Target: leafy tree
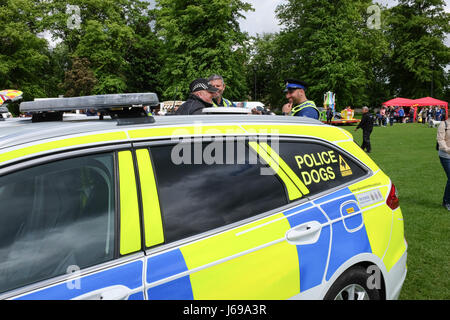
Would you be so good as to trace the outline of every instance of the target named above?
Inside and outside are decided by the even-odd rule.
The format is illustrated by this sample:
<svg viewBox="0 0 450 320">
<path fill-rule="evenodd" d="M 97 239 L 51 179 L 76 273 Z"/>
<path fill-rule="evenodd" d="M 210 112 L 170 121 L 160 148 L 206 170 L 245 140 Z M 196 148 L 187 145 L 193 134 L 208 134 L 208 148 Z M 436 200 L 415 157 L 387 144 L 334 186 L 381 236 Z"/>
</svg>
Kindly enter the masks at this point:
<svg viewBox="0 0 450 320">
<path fill-rule="evenodd" d="M 51 89 L 47 85 L 49 81 L 49 75 L 46 73 L 50 66 L 50 53 L 47 41 L 37 36 L 42 30 L 39 24 L 39 19 L 42 17 L 39 2 L 28 0 L 0 0 L 0 89 L 18 89 L 24 92 L 24 99 L 29 100 L 35 97 L 45 97 Z"/>
<path fill-rule="evenodd" d="M 266 34 L 258 35 L 252 39 L 250 46 L 249 44 L 251 58 L 247 66 L 247 80 L 249 84 L 249 94 L 253 100 L 260 101 L 274 108 L 278 108 L 280 111 L 285 99 L 283 79 L 289 76 L 290 72 L 286 71 L 289 61 L 290 54 L 287 52 L 286 41 L 290 34 L 281 32 L 281 33 Z"/>
<path fill-rule="evenodd" d="M 213 73 L 222 75 L 227 83 L 226 97 L 230 99 L 242 99 L 247 93 L 245 73 L 243 67 L 247 57 L 245 46 L 247 35 L 240 30 L 238 19 L 243 17 L 242 13 L 251 10 L 251 5 L 239 0 L 157 0 L 157 21 L 156 28 L 158 35 L 162 40 L 161 58 L 164 63 L 161 67 L 161 71 L 159 75 L 163 89 L 163 97 L 167 99 L 179 98 L 184 99 L 188 93 L 189 83 L 196 78 L 209 76 Z"/>
<path fill-rule="evenodd" d="M 375 65 L 381 63 L 382 59 L 387 53 L 387 43 L 384 39 L 382 29 L 373 29 L 368 27 L 367 22 L 370 17 L 367 11 L 372 2 L 361 0 L 321 1 L 314 0 L 289 0 L 277 8 L 277 15 L 284 27 L 283 31 L 280 35 L 285 39 L 287 68 L 283 69 L 283 75 L 289 70 L 291 77 L 302 78 L 311 85 L 307 94 L 308 98 L 315 100 L 316 104 L 321 105 L 324 92 L 331 91 L 336 93 L 338 109 L 345 107 L 346 105 L 359 106 L 370 104 L 369 93 L 378 81 L 371 68 Z"/>
<path fill-rule="evenodd" d="M 445 37 L 450 31 L 450 14 L 445 12 L 444 6 L 445 2 L 441 0 L 400 0 L 398 5 L 392 8 L 388 21 L 388 34 L 392 50 L 392 59 L 388 67 L 390 76 L 390 85 L 394 88 L 396 95 L 415 98 L 433 95 L 438 98 L 444 98 L 445 90 L 448 85 L 448 78 L 445 74 L 445 68 L 450 62 L 450 48 L 445 45 Z"/>
<path fill-rule="evenodd" d="M 91 95 L 95 85 L 96 85 L 97 81 L 91 69 L 89 68 L 90 64 L 89 60 L 86 58 L 74 58 L 72 64 L 72 68 L 65 73 L 65 80 L 63 86 L 65 92 L 64 96 L 69 97 L 74 97 L 86 95 Z"/>
<path fill-rule="evenodd" d="M 156 91 L 158 87 L 156 72 L 159 65 L 157 59 L 158 41 L 150 26 L 153 19 L 148 2 L 140 0 L 72 0 L 69 7 L 67 1 L 52 0 L 46 8 L 48 15 L 44 18 L 43 23 L 53 36 L 54 40 L 61 40 L 67 49 L 68 57 L 87 58 L 90 62 L 90 67 L 98 81 L 93 89 L 93 94 L 99 94 L 147 90 Z"/>
</svg>

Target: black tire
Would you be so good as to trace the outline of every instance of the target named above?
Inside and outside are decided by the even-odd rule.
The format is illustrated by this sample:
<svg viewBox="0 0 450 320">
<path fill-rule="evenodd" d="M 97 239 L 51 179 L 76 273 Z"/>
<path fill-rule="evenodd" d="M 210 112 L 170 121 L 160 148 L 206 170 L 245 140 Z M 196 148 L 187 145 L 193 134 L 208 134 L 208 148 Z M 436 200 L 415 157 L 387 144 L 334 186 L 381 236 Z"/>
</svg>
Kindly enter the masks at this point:
<svg viewBox="0 0 450 320">
<path fill-rule="evenodd" d="M 367 268 L 361 266 L 357 266 L 350 269 L 340 276 L 331 287 L 325 296 L 323 300 L 355 300 L 359 298 L 362 298 L 366 300 L 383 300 L 382 288 L 368 289 L 368 283 L 370 280 L 371 274 L 367 272 Z M 352 296 L 352 291 L 357 293 Z"/>
</svg>

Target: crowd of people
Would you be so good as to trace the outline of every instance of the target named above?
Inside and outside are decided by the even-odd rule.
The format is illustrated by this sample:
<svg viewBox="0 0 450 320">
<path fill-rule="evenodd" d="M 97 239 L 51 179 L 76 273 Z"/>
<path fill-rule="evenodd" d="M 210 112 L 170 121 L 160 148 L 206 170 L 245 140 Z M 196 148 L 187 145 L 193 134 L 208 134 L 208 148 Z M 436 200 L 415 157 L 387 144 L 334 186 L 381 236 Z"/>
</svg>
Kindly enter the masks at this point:
<svg viewBox="0 0 450 320">
<path fill-rule="evenodd" d="M 387 107 L 383 106 L 376 114 L 376 121 L 378 126 L 386 127 L 388 122 L 390 126 L 393 126 L 394 122 L 399 123 L 411 123 L 416 122 L 425 124 L 430 122 L 432 120 L 438 121 L 442 121 L 446 119 L 446 110 L 442 107 L 438 106 L 424 107 L 416 114 L 413 107 L 406 108 L 406 110 L 402 107 L 393 107 L 395 106 Z"/>
</svg>

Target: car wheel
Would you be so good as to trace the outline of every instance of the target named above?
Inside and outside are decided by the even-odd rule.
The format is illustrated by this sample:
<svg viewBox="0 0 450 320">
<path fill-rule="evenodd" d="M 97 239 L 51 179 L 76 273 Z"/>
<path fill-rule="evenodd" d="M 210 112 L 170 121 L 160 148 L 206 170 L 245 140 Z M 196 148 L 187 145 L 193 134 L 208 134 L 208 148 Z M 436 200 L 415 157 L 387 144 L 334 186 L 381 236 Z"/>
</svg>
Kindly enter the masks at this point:
<svg viewBox="0 0 450 320">
<path fill-rule="evenodd" d="M 371 274 L 367 272 L 366 268 L 358 266 L 347 271 L 336 280 L 324 298 L 324 300 L 382 300 L 382 289 L 380 288 L 369 289 L 368 284 Z"/>
</svg>

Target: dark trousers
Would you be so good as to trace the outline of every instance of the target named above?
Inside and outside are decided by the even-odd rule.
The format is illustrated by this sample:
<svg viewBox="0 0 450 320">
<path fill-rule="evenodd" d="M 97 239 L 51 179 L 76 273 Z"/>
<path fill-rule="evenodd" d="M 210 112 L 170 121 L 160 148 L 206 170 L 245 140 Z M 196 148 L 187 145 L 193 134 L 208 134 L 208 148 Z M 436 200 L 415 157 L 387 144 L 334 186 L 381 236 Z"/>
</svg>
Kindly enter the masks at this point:
<svg viewBox="0 0 450 320">
<path fill-rule="evenodd" d="M 331 113 L 332 114 L 327 114 L 327 123 L 331 123 L 332 122 L 333 114 Z"/>
<path fill-rule="evenodd" d="M 363 142 L 361 146 L 362 149 L 368 151 L 366 152 L 371 152 L 371 149 L 370 136 L 372 132 L 372 130 L 363 130 Z"/>
<path fill-rule="evenodd" d="M 440 160 L 445 172 L 447 176 L 447 180 L 446 187 L 444 192 L 443 203 L 444 205 L 449 204 L 450 204 L 450 159 L 448 159 L 440 157 Z"/>
</svg>

